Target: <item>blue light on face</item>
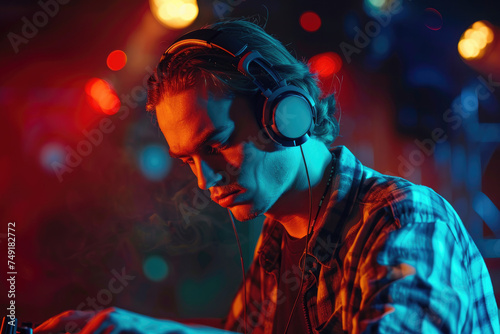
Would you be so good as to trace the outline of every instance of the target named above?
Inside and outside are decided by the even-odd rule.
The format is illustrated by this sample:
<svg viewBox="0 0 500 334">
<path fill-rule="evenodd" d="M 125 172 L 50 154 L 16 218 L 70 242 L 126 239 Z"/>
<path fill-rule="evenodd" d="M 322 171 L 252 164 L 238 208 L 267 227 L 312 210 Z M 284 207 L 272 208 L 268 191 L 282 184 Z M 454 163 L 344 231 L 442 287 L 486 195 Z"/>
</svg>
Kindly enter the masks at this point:
<svg viewBox="0 0 500 334">
<path fill-rule="evenodd" d="M 145 147 L 139 154 L 139 165 L 142 172 L 144 176 L 150 180 L 155 181 L 163 180 L 166 176 L 170 170 L 172 163 L 171 159 L 168 155 L 166 148 L 164 146 L 156 144 L 150 144 Z"/>
<path fill-rule="evenodd" d="M 156 255 L 154 255 L 147 258 L 144 262 L 143 267 L 143 271 L 146 277 L 151 280 L 157 282 L 164 280 L 167 276 L 169 271 L 167 262 L 161 257 Z"/>
</svg>

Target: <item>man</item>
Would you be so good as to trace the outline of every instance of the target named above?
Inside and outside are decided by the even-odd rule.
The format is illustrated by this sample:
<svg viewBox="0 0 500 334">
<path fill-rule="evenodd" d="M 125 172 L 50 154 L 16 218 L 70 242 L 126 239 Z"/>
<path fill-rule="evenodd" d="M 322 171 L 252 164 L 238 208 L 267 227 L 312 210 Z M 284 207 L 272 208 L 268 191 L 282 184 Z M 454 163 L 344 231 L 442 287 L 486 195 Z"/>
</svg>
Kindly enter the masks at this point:
<svg viewBox="0 0 500 334">
<path fill-rule="evenodd" d="M 215 24 L 176 43 L 164 54 L 150 83 L 148 110 L 156 110 L 159 125 L 168 143 L 171 155 L 187 163 L 197 178 L 199 188 L 210 190 L 211 198 L 243 222 L 263 214 L 267 217 L 255 253 L 254 261 L 226 319 L 217 326 L 233 331 L 258 333 L 499 333 L 497 308 L 489 275 L 481 256 L 454 210 L 444 199 L 428 188 L 415 185 L 403 179 L 383 175 L 364 166 L 344 147 L 329 148 L 339 130 L 333 115 L 334 98 L 322 99 L 314 78 L 304 64 L 298 61 L 277 41 L 257 26 L 247 21 L 229 21 Z M 43 324 L 34 332 L 42 333 L 62 327 L 71 320 L 83 324 L 90 320 L 81 333 L 189 333 L 212 331 L 207 328 L 194 328 L 163 320 L 154 319 L 111 307 L 93 317 L 85 312 L 64 313 Z"/>
</svg>

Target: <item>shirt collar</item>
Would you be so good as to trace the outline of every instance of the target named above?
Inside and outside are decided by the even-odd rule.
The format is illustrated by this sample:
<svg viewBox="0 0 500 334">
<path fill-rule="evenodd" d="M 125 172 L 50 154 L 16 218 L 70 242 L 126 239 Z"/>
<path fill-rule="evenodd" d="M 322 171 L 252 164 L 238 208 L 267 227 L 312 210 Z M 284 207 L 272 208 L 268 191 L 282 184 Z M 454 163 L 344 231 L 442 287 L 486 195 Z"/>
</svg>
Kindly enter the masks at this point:
<svg viewBox="0 0 500 334">
<path fill-rule="evenodd" d="M 330 197 L 324 214 L 318 222 L 308 247 L 308 253 L 312 255 L 323 265 L 330 266 L 330 262 L 335 251 L 343 245 L 343 234 L 348 224 L 348 217 L 351 212 L 360 187 L 363 173 L 363 166 L 349 150 L 344 146 L 340 146 L 333 149 L 332 152 L 336 157 L 336 162 L 335 171 L 332 182 Z"/>
<path fill-rule="evenodd" d="M 325 212 L 317 221 L 315 230 L 309 243 L 308 249 L 308 253 L 324 266 L 330 267 L 331 263 L 332 257 L 336 250 L 342 246 L 343 242 L 342 238 L 344 229 L 348 223 L 348 218 L 353 206 L 355 199 L 358 195 L 358 190 L 361 183 L 363 171 L 363 166 L 349 150 L 344 146 L 338 146 L 330 151 L 336 156 L 336 164 L 331 186 L 330 195 Z M 260 264 L 266 271 L 270 272 L 276 269 L 281 253 L 281 243 L 283 235 L 285 231 L 282 225 L 276 221 L 272 221 L 269 225 L 264 227 L 263 234 L 264 239 L 260 251 Z"/>
</svg>

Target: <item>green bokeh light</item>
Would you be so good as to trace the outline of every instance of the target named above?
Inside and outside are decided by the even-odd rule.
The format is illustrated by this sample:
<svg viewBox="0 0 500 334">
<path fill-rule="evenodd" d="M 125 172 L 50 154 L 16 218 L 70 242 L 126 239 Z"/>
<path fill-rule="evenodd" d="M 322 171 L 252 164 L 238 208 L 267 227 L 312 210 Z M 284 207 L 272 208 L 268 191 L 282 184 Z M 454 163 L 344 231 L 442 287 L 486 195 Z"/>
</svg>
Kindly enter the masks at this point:
<svg viewBox="0 0 500 334">
<path fill-rule="evenodd" d="M 143 266 L 143 270 L 146 277 L 151 280 L 157 282 L 164 280 L 168 274 L 168 265 L 166 261 L 162 257 L 157 255 L 153 255 L 148 257 L 144 262 Z"/>
</svg>

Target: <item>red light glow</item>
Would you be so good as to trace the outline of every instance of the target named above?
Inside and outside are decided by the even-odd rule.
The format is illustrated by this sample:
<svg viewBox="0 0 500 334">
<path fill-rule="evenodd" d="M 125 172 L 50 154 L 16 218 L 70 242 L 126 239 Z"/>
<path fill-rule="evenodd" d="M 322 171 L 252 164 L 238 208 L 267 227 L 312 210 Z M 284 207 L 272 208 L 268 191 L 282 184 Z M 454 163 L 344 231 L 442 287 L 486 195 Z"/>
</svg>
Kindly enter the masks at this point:
<svg viewBox="0 0 500 334">
<path fill-rule="evenodd" d="M 307 11 L 302 14 L 300 18 L 300 24 L 303 29 L 309 32 L 312 32 L 316 31 L 320 28 L 321 24 L 321 18 L 316 13 L 311 11 Z"/>
<path fill-rule="evenodd" d="M 114 91 L 109 84 L 105 81 L 101 79 L 97 78 L 93 78 L 88 81 L 85 88 L 89 101 L 93 108 L 97 110 L 106 114 L 111 115 L 116 113 L 120 107 L 120 101 Z"/>
<path fill-rule="evenodd" d="M 327 53 L 322 53 L 314 56 L 310 59 L 309 64 L 312 73 L 317 73 L 320 78 L 326 78 L 336 73 L 341 69 L 342 65 L 342 60 L 340 56 L 336 53 L 332 52 L 325 52 Z"/>
<path fill-rule="evenodd" d="M 123 51 L 119 50 L 115 50 L 110 53 L 107 58 L 107 65 L 111 70 L 116 71 L 122 69 L 125 65 L 127 61 L 127 57 L 125 53 Z"/>
</svg>

